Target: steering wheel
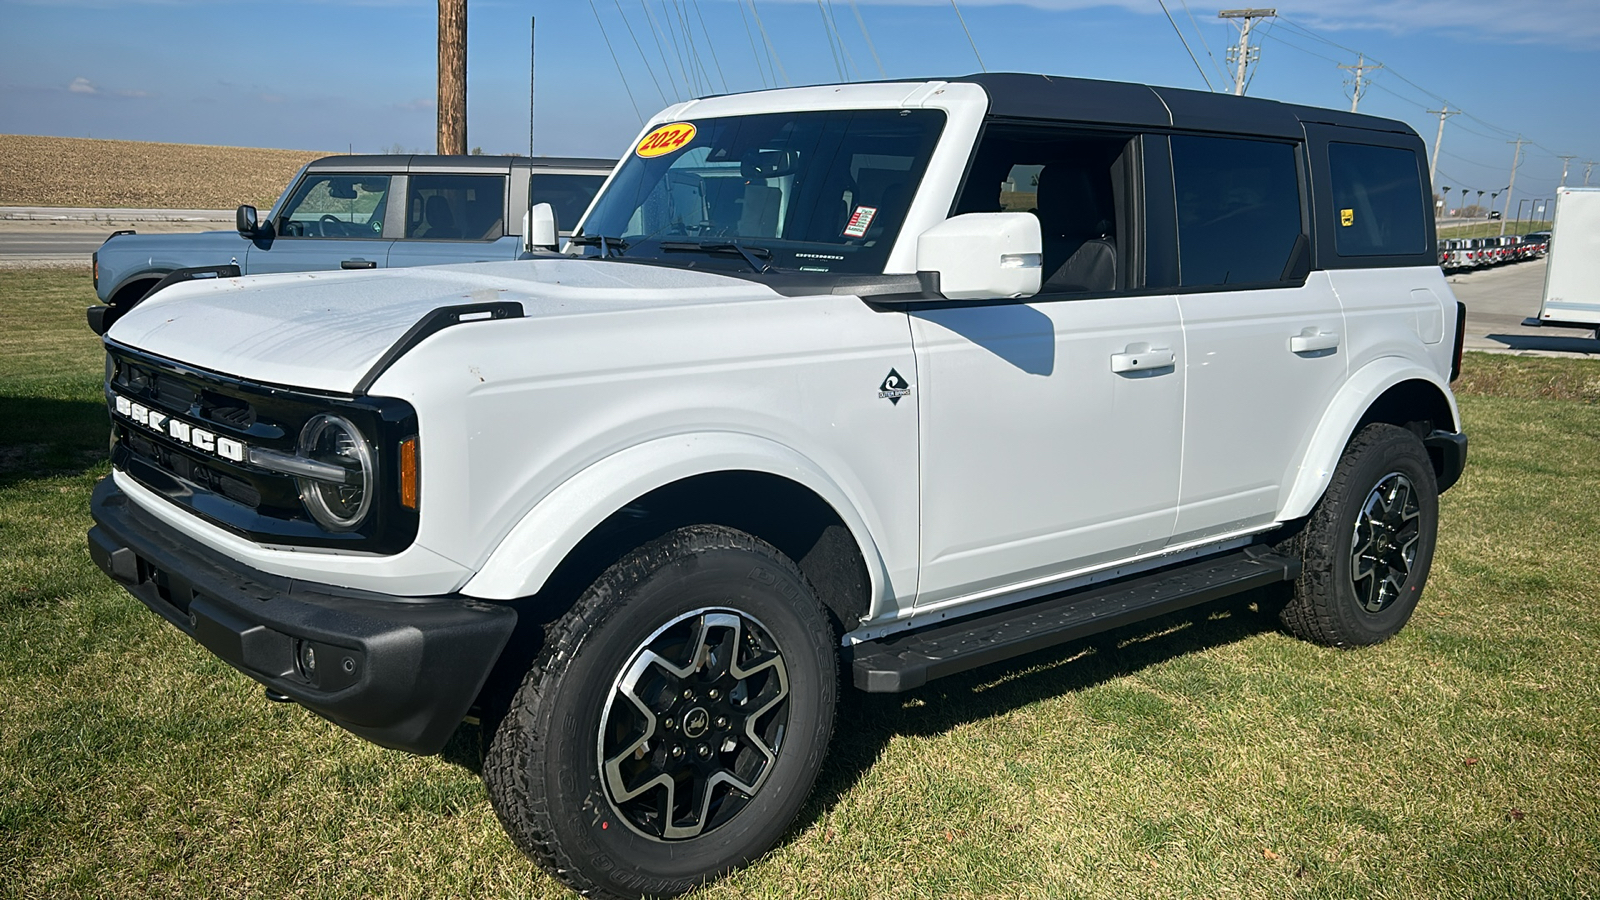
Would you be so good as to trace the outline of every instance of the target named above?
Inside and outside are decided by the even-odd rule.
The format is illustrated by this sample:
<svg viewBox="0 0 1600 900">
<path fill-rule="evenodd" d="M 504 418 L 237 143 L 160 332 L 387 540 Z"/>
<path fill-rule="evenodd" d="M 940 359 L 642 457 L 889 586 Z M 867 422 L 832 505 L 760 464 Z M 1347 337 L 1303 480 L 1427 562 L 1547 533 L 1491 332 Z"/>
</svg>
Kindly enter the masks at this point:
<svg viewBox="0 0 1600 900">
<path fill-rule="evenodd" d="M 345 233 L 344 222 L 333 215 L 329 214 L 323 214 L 319 219 L 319 228 L 323 236 L 337 235 L 342 237 Z"/>
</svg>

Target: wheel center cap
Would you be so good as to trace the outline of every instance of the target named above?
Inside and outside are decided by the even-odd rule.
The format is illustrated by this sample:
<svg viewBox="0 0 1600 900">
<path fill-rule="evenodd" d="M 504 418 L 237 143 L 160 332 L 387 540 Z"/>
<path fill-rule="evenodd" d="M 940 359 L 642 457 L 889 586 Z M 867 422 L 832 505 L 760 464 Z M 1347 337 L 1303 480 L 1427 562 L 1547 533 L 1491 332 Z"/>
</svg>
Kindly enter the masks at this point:
<svg viewBox="0 0 1600 900">
<path fill-rule="evenodd" d="M 708 730 L 710 723 L 709 713 L 703 707 L 696 707 L 683 716 L 683 731 L 686 736 L 693 739 L 703 736 Z"/>
</svg>

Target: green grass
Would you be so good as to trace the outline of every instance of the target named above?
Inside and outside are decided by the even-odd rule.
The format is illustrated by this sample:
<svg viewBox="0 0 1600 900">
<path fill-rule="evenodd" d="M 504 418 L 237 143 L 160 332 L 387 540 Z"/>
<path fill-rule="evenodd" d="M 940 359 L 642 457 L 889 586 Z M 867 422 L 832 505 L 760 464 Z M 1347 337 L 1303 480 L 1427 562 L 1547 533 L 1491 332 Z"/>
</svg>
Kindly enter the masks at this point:
<svg viewBox="0 0 1600 900">
<path fill-rule="evenodd" d="M 905 697 L 849 696 L 816 794 L 786 841 L 755 866 L 703 891 L 706 897 L 1584 898 L 1600 895 L 1600 577 L 1593 559 L 1600 536 L 1600 362 L 1471 355 L 1458 387 L 1473 446 L 1467 475 L 1443 500 L 1442 541 L 1420 612 L 1393 642 L 1361 651 L 1332 652 L 1285 637 L 1250 596 L 937 683 Z M 171 629 L 98 573 L 83 547 L 88 491 L 106 469 L 99 351 L 80 311 L 93 300 L 84 273 L 0 271 L 0 876 L 0 897 L 350 896 L 564 897 L 563 891 L 509 845 L 470 766 L 377 749 L 294 707 L 266 703 L 259 688 Z"/>
<path fill-rule="evenodd" d="M 1498 236 L 1502 234 L 1500 220 L 1462 225 L 1440 225 L 1437 229 L 1437 238 L 1442 239 L 1472 238 L 1481 237 Z M 1548 231 L 1551 227 L 1551 221 L 1509 220 L 1504 223 L 1506 235 L 1517 235 L 1540 231 Z"/>
</svg>

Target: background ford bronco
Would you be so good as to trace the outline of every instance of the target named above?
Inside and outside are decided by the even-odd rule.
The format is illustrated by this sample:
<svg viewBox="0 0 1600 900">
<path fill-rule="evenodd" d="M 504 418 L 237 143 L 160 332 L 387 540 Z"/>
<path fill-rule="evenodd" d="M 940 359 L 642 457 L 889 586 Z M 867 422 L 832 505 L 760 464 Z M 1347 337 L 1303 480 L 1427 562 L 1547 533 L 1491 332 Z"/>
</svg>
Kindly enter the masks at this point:
<svg viewBox="0 0 1600 900">
<path fill-rule="evenodd" d="M 523 216 L 532 203 L 551 203 L 560 222 L 575 226 L 616 161 L 603 159 L 539 157 L 375 155 L 324 157 L 304 166 L 263 219 L 252 206 L 240 206 L 236 231 L 189 234 L 137 235 L 131 231 L 114 233 L 93 255 L 96 294 L 113 309 L 112 318 L 134 305 L 164 277 L 176 269 L 234 264 L 245 274 L 376 268 L 511 259 L 520 255 Z"/>
<path fill-rule="evenodd" d="M 435 753 L 465 716 L 484 723 L 488 795 L 514 842 L 575 890 L 626 897 L 678 893 L 754 858 L 780 838 L 804 802 L 829 742 L 841 669 L 857 689 L 890 691 L 1252 587 L 1289 583 L 1284 625 L 1329 646 L 1369 645 L 1393 635 L 1414 611 L 1434 553 L 1439 494 L 1461 474 L 1467 446 L 1448 384 L 1459 361 L 1462 317 L 1436 262 L 1423 144 L 1406 125 L 1366 116 L 1164 88 L 1025 75 L 988 75 L 945 81 L 813 87 L 720 97 L 672 106 L 650 123 L 602 190 L 563 257 L 390 272 L 218 279 L 170 286 L 121 318 L 105 337 L 114 471 L 95 491 L 90 549 L 98 564 L 156 612 L 275 693 L 387 747 Z"/>
</svg>

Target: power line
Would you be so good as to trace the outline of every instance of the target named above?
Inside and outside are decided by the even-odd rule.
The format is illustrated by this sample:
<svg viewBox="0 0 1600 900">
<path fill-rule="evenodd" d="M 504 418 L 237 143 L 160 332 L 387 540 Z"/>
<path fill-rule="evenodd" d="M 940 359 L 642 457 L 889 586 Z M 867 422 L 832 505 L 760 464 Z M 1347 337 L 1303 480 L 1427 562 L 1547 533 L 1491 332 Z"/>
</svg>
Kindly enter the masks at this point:
<svg viewBox="0 0 1600 900">
<path fill-rule="evenodd" d="M 715 50 L 714 44 L 705 23 L 699 4 L 699 0 L 692 0 L 696 15 L 700 22 L 706 41 L 720 80 L 722 81 L 724 94 L 729 92 L 729 87 L 720 65 L 720 61 Z"/>
<path fill-rule="evenodd" d="M 1192 12 L 1188 6 L 1187 0 L 1180 0 L 1186 14 L 1195 30 L 1203 48 L 1211 61 L 1213 66 L 1222 79 L 1226 80 L 1226 74 L 1212 52 L 1210 51 L 1209 46 L 1204 37 L 1203 32 L 1194 17 Z M 1172 17 L 1168 14 L 1169 21 L 1172 21 Z M 1162 5 L 1165 13 L 1165 6 L 1163 1 Z M 1177 26 L 1173 22 L 1175 30 Z M 1185 41 L 1185 45 L 1187 50 L 1187 42 Z M 1180 39 L 1182 36 L 1180 31 Z"/>
<path fill-rule="evenodd" d="M 619 59 L 615 53 L 593 0 L 589 0 L 589 4 L 599 26 L 605 43 L 612 57 L 630 101 L 630 102 L 642 127 L 644 119 L 632 94 Z"/>
<path fill-rule="evenodd" d="M 678 64 L 678 69 L 684 85 L 683 93 L 691 97 L 696 93 L 677 42 L 675 34 L 671 28 L 671 21 L 667 11 L 667 0 L 661 0 L 663 10 L 662 23 L 658 25 L 647 6 L 646 11 L 653 26 L 657 26 L 661 32 L 665 33 L 668 42 L 674 48 L 674 57 Z"/>
<path fill-rule="evenodd" d="M 664 106 L 668 104 L 664 93 L 644 51 L 633 30 L 628 18 L 622 9 L 620 0 L 614 0 L 619 15 L 628 31 L 645 66 L 653 81 Z"/>
<path fill-rule="evenodd" d="M 785 86 L 792 84 L 781 62 L 781 58 L 778 54 L 765 28 L 756 6 L 755 0 L 749 0 L 752 14 L 763 37 L 771 62 L 775 64 L 778 72 L 782 75 Z"/>
<path fill-rule="evenodd" d="M 857 4 L 856 0 L 848 0 L 850 6 L 881 77 L 887 78 L 886 72 L 879 56 Z"/>
<path fill-rule="evenodd" d="M 667 60 L 664 47 L 659 30 L 645 0 L 640 0 L 641 7 L 647 18 L 647 23 L 650 27 L 652 36 L 660 54 L 664 72 L 667 76 L 673 91 L 675 100 L 681 100 L 682 96 L 678 89 L 676 81 L 672 76 L 671 67 Z"/>
<path fill-rule="evenodd" d="M 824 27 L 824 34 L 837 72 L 841 81 L 849 80 L 841 64 L 839 55 L 835 48 L 833 33 L 829 27 L 827 14 L 823 6 L 822 0 L 817 0 L 817 5 Z"/>
<path fill-rule="evenodd" d="M 1200 65 L 1179 28 L 1166 7 L 1164 0 L 1158 0 L 1158 2 L 1191 59 L 1206 85 L 1209 91 L 1215 92 L 1215 88 L 1211 84 L 1204 70 Z"/>
<path fill-rule="evenodd" d="M 768 81 L 767 72 L 762 68 L 761 57 L 755 43 L 753 33 L 750 28 L 749 20 L 745 13 L 744 0 L 738 0 L 738 4 L 741 18 L 749 40 L 756 66 L 763 88 L 768 87 Z"/>
<path fill-rule="evenodd" d="M 826 0 L 828 24 L 831 26 L 849 70 L 853 72 L 857 79 L 861 78 L 860 68 L 856 64 L 847 46 L 837 23 L 832 0 Z"/>
<path fill-rule="evenodd" d="M 1316 52 L 1290 41 L 1284 36 L 1273 30 L 1264 33 L 1263 37 L 1270 38 L 1277 42 L 1337 66 L 1340 60 Z"/>
<path fill-rule="evenodd" d="M 970 32 L 955 0 L 951 0 L 951 4 L 957 15 L 959 21 L 980 64 L 980 69 L 986 73 L 987 69 Z"/>
</svg>

